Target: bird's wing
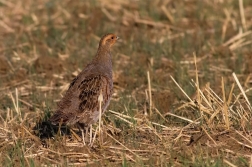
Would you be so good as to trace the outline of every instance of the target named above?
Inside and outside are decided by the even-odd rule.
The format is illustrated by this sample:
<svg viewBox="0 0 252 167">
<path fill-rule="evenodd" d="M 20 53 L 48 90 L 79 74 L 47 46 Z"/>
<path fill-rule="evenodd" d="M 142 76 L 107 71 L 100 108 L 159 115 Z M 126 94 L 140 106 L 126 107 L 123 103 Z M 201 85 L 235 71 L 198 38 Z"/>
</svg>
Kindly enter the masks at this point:
<svg viewBox="0 0 252 167">
<path fill-rule="evenodd" d="M 106 108 L 106 103 L 107 103 L 112 92 L 111 93 L 112 88 L 107 77 L 100 75 L 92 75 L 82 78 L 78 78 L 74 79 L 70 85 L 68 90 L 65 95 L 62 99 L 59 104 L 59 108 L 54 115 L 49 119 L 53 122 L 61 122 L 69 124 L 73 124 L 81 120 L 81 122 L 85 124 L 89 124 L 89 122 L 93 122 L 94 118 L 99 110 L 99 105 L 98 98 L 101 92 L 103 96 L 102 109 Z"/>
</svg>

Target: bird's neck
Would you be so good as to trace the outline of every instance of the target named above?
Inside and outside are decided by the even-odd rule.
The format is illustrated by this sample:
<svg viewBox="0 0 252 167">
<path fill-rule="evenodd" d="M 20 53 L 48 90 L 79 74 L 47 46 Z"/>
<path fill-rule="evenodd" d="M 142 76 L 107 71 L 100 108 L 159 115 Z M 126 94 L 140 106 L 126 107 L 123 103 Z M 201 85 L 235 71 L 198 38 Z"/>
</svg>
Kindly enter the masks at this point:
<svg viewBox="0 0 252 167">
<path fill-rule="evenodd" d="M 104 47 L 99 47 L 96 55 L 93 60 L 94 63 L 95 61 L 95 63 L 107 66 L 108 65 L 112 65 L 111 58 L 110 47 L 102 46 Z"/>
<path fill-rule="evenodd" d="M 102 46 L 104 47 L 99 47 L 97 53 L 92 62 L 98 66 L 100 70 L 104 69 L 104 72 L 108 72 L 110 76 L 111 74 L 112 76 L 112 62 L 111 58 L 110 47 Z"/>
</svg>

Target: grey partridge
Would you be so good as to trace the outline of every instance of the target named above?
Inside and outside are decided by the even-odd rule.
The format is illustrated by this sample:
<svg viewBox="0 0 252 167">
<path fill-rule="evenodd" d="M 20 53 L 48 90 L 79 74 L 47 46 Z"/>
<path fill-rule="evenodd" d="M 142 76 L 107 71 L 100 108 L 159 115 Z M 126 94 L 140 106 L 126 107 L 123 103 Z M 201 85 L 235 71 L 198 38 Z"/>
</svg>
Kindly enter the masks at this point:
<svg viewBox="0 0 252 167">
<path fill-rule="evenodd" d="M 115 43 L 119 37 L 114 34 L 107 34 L 100 39 L 98 50 L 95 56 L 91 62 L 82 70 L 78 76 L 74 78 L 64 96 L 58 104 L 58 107 L 56 111 L 52 116 L 49 121 L 53 124 L 57 124 L 62 123 L 66 125 L 72 125 L 77 123 L 83 127 L 87 127 L 92 124 L 96 122 L 99 118 L 99 112 L 100 104 L 98 100 L 100 94 L 103 100 L 101 104 L 102 114 L 105 111 L 109 104 L 112 93 L 113 85 L 112 72 L 111 48 Z"/>
</svg>

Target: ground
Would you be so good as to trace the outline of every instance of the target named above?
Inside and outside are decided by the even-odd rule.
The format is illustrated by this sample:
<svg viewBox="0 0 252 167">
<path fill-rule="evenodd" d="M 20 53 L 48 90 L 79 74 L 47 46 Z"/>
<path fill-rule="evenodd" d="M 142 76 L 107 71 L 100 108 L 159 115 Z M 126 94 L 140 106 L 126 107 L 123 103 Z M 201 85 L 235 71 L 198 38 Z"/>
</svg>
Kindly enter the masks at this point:
<svg viewBox="0 0 252 167">
<path fill-rule="evenodd" d="M 167 1 L 163 0 L 143 1 L 130 0 L 126 1 L 111 0 L 101 1 L 91 1 L 29 0 L 11 1 L 0 0 L 0 120 L 0 158 L 1 166 L 252 166 L 252 40 L 252 1 L 248 0 L 187 0 Z M 76 127 L 53 128 L 47 124 L 47 120 L 57 107 L 57 103 L 65 93 L 71 81 L 95 55 L 100 38 L 107 33 L 115 33 L 121 38 L 112 49 L 113 61 L 114 93 L 108 109 L 102 117 L 102 133 L 96 133 L 97 124 L 93 125 L 93 141 L 87 141 L 84 146 L 81 134 Z"/>
</svg>

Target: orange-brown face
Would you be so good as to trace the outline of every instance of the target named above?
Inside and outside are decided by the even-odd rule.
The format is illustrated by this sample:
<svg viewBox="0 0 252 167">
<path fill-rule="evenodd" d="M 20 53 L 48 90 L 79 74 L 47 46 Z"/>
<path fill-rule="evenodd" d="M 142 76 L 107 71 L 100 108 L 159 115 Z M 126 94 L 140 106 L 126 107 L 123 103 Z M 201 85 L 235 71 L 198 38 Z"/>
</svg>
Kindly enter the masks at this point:
<svg viewBox="0 0 252 167">
<path fill-rule="evenodd" d="M 104 45 L 108 45 L 110 47 L 120 38 L 114 34 L 108 34 L 104 36 L 101 40 L 101 44 Z"/>
</svg>

